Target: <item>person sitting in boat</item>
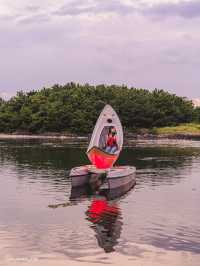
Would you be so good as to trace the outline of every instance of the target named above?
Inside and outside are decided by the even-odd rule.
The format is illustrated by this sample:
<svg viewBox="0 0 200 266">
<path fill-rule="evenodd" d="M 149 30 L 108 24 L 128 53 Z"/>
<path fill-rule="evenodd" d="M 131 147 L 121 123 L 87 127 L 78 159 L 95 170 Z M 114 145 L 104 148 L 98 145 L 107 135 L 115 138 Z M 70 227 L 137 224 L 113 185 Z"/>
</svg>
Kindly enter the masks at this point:
<svg viewBox="0 0 200 266">
<path fill-rule="evenodd" d="M 114 154 L 118 149 L 118 147 L 116 135 L 117 133 L 115 127 L 110 127 L 109 130 L 106 141 L 106 146 L 105 151 L 109 153 Z"/>
</svg>

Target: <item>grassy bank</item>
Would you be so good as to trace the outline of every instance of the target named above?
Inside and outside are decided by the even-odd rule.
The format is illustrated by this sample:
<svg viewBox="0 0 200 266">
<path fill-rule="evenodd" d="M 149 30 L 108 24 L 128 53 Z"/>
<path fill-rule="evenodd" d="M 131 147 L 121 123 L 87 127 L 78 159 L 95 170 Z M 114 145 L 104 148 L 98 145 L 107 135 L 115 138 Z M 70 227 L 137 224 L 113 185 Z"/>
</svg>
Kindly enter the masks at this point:
<svg viewBox="0 0 200 266">
<path fill-rule="evenodd" d="M 163 138 L 180 139 L 200 139 L 200 124 L 194 123 L 185 123 L 177 126 L 165 127 L 155 127 L 152 129 L 140 128 L 135 128 L 131 130 L 125 130 L 124 135 L 124 139 L 128 141 L 128 140 L 144 138 L 147 139 Z M 90 134 L 71 134 L 65 131 L 66 132 L 48 132 L 40 134 L 32 134 L 24 132 L 15 132 L 11 134 L 0 133 L 0 139 L 54 139 L 73 140 L 78 142 L 87 140 L 90 138 Z"/>
<path fill-rule="evenodd" d="M 160 135 L 200 135 L 200 124 L 194 123 L 184 123 L 186 124 L 181 124 L 177 126 L 166 127 L 154 128 L 152 131 L 153 134 Z"/>
</svg>

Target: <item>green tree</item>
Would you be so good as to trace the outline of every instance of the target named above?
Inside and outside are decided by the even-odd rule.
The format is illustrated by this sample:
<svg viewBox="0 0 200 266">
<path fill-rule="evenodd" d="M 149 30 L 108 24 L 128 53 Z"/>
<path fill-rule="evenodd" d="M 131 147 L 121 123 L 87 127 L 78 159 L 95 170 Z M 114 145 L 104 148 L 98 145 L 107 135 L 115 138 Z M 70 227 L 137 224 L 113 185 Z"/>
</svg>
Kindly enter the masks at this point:
<svg viewBox="0 0 200 266">
<path fill-rule="evenodd" d="M 78 133 L 79 134 L 91 132 L 97 118 L 105 104 L 111 104 L 120 116 L 122 123 L 125 127 L 130 129 L 135 128 L 149 128 L 157 126 L 165 126 L 176 125 L 180 123 L 189 122 L 193 120 L 200 121 L 199 110 L 194 108 L 191 102 L 185 98 L 176 96 L 165 91 L 156 89 L 152 91 L 144 89 L 129 88 L 125 86 L 107 85 L 101 84 L 96 86 L 92 86 L 88 84 L 82 85 L 71 82 L 62 86 L 57 84 L 50 88 L 46 88 L 36 91 L 25 92 L 21 91 L 14 97 L 7 101 L 0 100 L 0 132 L 6 132 L 23 131 L 34 133 L 47 132 L 60 132 L 65 131 Z"/>
</svg>

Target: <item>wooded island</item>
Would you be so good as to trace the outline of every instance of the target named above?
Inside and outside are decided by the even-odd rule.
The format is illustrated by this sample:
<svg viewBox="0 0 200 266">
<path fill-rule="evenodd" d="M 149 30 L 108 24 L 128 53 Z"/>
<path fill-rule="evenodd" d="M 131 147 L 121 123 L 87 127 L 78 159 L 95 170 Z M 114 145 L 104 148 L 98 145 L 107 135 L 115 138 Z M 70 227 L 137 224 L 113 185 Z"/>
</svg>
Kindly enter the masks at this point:
<svg viewBox="0 0 200 266">
<path fill-rule="evenodd" d="M 26 92 L 18 91 L 17 95 L 6 101 L 0 98 L 0 132 L 7 133 L 22 132 L 36 134 L 47 132 L 66 132 L 80 134 L 86 134 L 92 131 L 99 113 L 106 104 L 110 104 L 117 112 L 121 120 L 123 125 L 126 130 L 135 131 L 142 128 L 151 129 L 162 127 L 170 127 L 185 123 L 200 123 L 200 108 L 193 106 L 192 102 L 186 98 L 171 94 L 163 90 L 155 89 L 152 91 L 145 89 L 129 88 L 126 86 L 108 85 L 101 85 L 93 86 L 88 84 L 82 85 L 74 83 L 69 83 L 65 85 L 55 85 L 50 88 L 44 88 L 40 90 Z"/>
</svg>

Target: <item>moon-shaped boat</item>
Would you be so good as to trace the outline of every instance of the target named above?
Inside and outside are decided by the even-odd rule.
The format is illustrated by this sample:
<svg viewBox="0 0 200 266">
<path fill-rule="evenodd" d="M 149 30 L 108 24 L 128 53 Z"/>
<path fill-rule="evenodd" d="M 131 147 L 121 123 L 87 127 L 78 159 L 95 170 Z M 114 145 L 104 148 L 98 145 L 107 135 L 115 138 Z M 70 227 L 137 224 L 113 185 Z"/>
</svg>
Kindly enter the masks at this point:
<svg viewBox="0 0 200 266">
<path fill-rule="evenodd" d="M 136 168 L 132 166 L 113 166 L 118 158 L 123 146 L 123 132 L 121 123 L 119 118 L 117 114 L 114 110 L 110 105 L 106 105 L 102 111 L 96 123 L 87 151 L 87 155 L 92 165 L 87 165 L 76 167 L 71 169 L 70 174 L 71 179 L 72 177 L 72 187 L 79 187 L 89 183 L 91 179 L 93 174 L 100 176 L 105 174 L 106 178 L 101 188 L 101 189 L 105 191 L 110 190 L 114 191 L 119 189 L 125 193 L 135 184 L 135 178 Z M 116 149 L 114 153 L 108 153 L 106 147 L 107 149 L 107 141 L 108 135 L 110 128 L 115 128 L 116 134 Z"/>
<path fill-rule="evenodd" d="M 88 157 L 92 164 L 93 165 L 100 169 L 104 169 L 111 168 L 114 164 L 119 156 L 121 150 L 123 145 L 123 132 L 121 123 L 117 114 L 114 110 L 110 105 L 106 105 L 102 111 L 97 121 L 88 147 L 87 152 Z M 116 130 L 117 150 L 116 152 L 112 154 L 105 151 L 106 144 L 106 140 L 109 130 L 113 126 Z"/>
</svg>

